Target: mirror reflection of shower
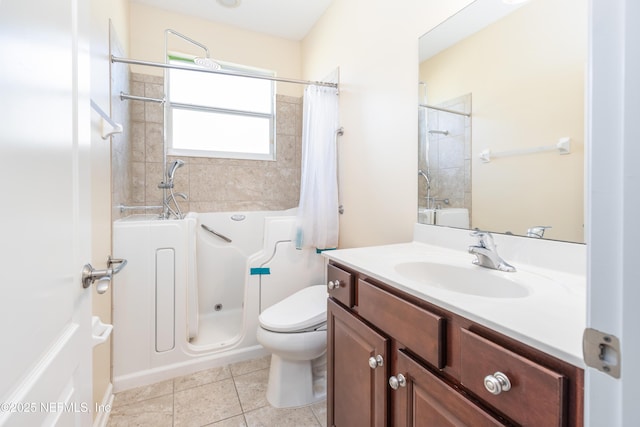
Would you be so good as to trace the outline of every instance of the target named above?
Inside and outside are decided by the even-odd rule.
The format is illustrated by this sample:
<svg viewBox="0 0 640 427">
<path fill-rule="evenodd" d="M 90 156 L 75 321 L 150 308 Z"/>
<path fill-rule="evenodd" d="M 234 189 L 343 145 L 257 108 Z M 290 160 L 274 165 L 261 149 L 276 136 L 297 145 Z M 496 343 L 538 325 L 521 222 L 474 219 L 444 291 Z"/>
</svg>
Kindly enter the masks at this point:
<svg viewBox="0 0 640 427">
<path fill-rule="evenodd" d="M 471 117 L 471 93 L 435 104 L 428 103 L 426 97 L 426 86 L 423 82 L 420 86 L 419 130 L 418 195 L 419 220 L 429 217 L 429 211 L 442 208 L 467 208 L 471 213 Z"/>
</svg>

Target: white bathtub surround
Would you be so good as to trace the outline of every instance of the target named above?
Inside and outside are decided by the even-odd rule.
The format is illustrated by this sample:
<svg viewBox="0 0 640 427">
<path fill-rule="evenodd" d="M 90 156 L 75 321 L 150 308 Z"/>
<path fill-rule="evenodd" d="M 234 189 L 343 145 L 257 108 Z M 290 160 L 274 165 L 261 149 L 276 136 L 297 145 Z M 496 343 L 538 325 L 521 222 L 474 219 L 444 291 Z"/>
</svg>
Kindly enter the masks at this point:
<svg viewBox="0 0 640 427">
<path fill-rule="evenodd" d="M 113 376 L 115 392 L 210 368 L 262 356 L 268 353 L 256 340 L 259 312 L 305 286 L 324 282 L 324 258 L 313 251 L 296 251 L 291 241 L 296 210 L 287 211 L 189 214 L 184 220 L 159 220 L 153 215 L 131 217 L 114 222 L 114 254 L 129 260 L 129 265 L 118 277 L 114 286 Z M 230 238 L 228 242 L 202 228 L 203 224 L 217 233 Z M 265 272 L 270 274 L 255 274 L 255 270 Z"/>
<path fill-rule="evenodd" d="M 374 278 L 394 286 L 403 291 L 416 296 L 552 355 L 576 366 L 584 368 L 582 353 L 582 336 L 586 322 L 586 245 L 497 234 L 493 235 L 500 256 L 516 268 L 517 272 L 502 272 L 472 265 L 475 255 L 468 253 L 467 248 L 476 243 L 469 230 L 465 230 L 416 224 L 414 228 L 414 240 L 409 243 L 372 247 L 348 249 L 326 252 L 324 256 L 342 264 L 358 269 Z M 454 291 L 427 284 L 418 277 L 410 278 L 396 266 L 411 262 L 427 262 L 445 264 L 464 270 L 472 277 L 476 268 L 478 274 L 489 275 L 502 282 L 517 279 L 519 284 L 525 288 L 526 293 L 516 293 L 511 297 L 498 298 Z"/>
<path fill-rule="evenodd" d="M 436 209 L 434 213 L 435 219 L 435 225 L 445 226 L 458 228 L 469 229 L 469 213 L 468 209 L 464 208 L 444 208 L 442 209 Z"/>
</svg>

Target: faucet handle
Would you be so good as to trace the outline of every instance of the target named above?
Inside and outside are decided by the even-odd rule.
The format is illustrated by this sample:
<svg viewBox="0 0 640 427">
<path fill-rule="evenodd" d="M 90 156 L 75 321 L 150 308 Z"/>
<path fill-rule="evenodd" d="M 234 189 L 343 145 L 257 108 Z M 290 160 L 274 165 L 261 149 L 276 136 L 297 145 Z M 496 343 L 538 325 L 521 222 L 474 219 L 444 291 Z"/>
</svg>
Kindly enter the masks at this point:
<svg viewBox="0 0 640 427">
<path fill-rule="evenodd" d="M 527 230 L 527 237 L 542 238 L 543 238 L 546 229 L 553 228 L 550 226 L 535 226 L 528 229 Z"/>
<path fill-rule="evenodd" d="M 476 230 L 470 234 L 472 237 L 476 237 L 478 240 L 478 245 L 491 250 L 495 249 L 495 245 L 492 234 L 490 232 L 481 230 Z"/>
</svg>

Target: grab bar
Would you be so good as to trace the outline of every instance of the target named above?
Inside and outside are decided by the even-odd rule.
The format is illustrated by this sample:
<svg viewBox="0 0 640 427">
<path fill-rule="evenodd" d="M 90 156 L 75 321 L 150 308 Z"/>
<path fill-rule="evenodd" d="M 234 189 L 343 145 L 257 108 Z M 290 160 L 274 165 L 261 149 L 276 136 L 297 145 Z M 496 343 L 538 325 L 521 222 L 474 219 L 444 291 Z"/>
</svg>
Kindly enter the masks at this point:
<svg viewBox="0 0 640 427">
<path fill-rule="evenodd" d="M 213 230 L 207 226 L 203 224 L 201 224 L 201 226 L 203 229 L 229 243 L 233 242 L 232 241 L 231 239 Z"/>
<path fill-rule="evenodd" d="M 117 206 L 121 212 L 119 213 L 123 213 L 128 210 L 150 210 L 163 209 L 163 206 L 133 206 L 125 205 L 121 203 L 121 204 Z"/>
</svg>

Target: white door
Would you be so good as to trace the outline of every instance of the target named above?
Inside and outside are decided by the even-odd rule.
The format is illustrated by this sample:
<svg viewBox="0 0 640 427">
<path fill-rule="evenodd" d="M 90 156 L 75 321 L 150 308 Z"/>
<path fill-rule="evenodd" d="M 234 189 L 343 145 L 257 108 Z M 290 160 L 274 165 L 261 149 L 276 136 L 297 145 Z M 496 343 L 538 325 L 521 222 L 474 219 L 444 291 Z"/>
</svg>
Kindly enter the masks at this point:
<svg viewBox="0 0 640 427">
<path fill-rule="evenodd" d="M 91 424 L 91 289 L 82 289 L 80 277 L 82 266 L 90 260 L 90 183 L 88 166 L 90 113 L 87 22 L 89 2 L 74 0 L 0 0 L 0 284 L 0 323 L 2 341 L 0 353 L 0 425 L 6 426 L 86 426 Z"/>
<path fill-rule="evenodd" d="M 590 48 L 589 81 L 589 145 L 587 150 L 590 168 L 588 183 L 588 257 L 588 327 L 612 335 L 621 340 L 617 359 L 611 355 L 604 360 L 620 366 L 620 377 L 616 378 L 594 368 L 587 368 L 585 376 L 585 425 L 593 427 L 608 426 L 640 426 L 640 407 L 638 403 L 638 384 L 640 380 L 640 334 L 637 329 L 640 324 L 640 271 L 638 267 L 640 236 L 640 52 L 637 45 L 640 38 L 640 3 L 636 0 L 590 0 Z"/>
</svg>

